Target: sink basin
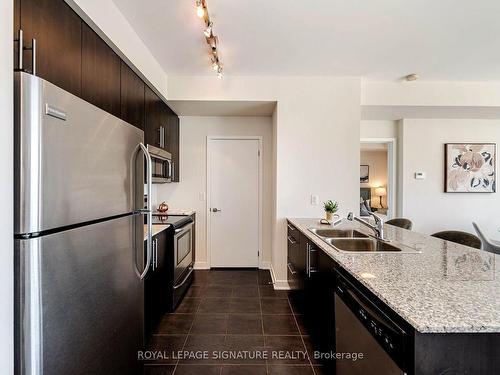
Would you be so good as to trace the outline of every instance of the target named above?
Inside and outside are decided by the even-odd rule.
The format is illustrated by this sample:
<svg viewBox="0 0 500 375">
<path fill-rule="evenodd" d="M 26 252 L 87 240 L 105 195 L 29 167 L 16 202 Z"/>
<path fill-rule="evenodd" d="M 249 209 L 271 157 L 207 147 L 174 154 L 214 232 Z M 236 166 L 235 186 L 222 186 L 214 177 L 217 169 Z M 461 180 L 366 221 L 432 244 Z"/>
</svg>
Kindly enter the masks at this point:
<svg viewBox="0 0 500 375">
<path fill-rule="evenodd" d="M 339 229 L 321 229 L 311 228 L 308 230 L 320 237 L 325 238 L 368 238 L 369 236 L 365 234 L 358 231 L 349 229 L 345 230 Z"/>
<path fill-rule="evenodd" d="M 401 252 L 402 250 L 400 247 L 392 245 L 392 244 L 372 238 L 328 238 L 324 241 L 339 250 L 349 252 Z"/>
</svg>

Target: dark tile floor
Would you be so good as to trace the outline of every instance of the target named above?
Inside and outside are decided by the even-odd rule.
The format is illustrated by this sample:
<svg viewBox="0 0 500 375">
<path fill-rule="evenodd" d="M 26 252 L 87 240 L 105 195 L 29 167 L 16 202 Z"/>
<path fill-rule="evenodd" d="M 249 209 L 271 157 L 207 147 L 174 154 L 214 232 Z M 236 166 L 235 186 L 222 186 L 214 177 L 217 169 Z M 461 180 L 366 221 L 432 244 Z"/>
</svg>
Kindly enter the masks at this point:
<svg viewBox="0 0 500 375">
<path fill-rule="evenodd" d="M 308 333 L 302 324 L 303 318 L 298 307 L 294 304 L 287 291 L 278 291 L 273 288 L 269 271 L 259 270 L 212 270 L 208 271 L 196 271 L 193 284 L 175 313 L 166 315 L 157 328 L 148 348 L 155 353 L 161 353 L 160 358 L 145 363 L 145 375 L 185 374 L 250 375 L 306 375 L 323 374 L 327 372 L 312 359 L 312 346 Z"/>
</svg>

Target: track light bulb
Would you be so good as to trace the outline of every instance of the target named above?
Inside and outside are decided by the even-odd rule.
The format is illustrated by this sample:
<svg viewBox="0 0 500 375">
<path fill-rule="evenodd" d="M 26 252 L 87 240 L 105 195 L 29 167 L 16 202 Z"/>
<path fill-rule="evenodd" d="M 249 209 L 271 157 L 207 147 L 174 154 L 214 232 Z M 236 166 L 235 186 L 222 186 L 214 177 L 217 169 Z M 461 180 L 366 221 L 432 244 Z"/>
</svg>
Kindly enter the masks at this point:
<svg viewBox="0 0 500 375">
<path fill-rule="evenodd" d="M 210 38 L 212 35 L 212 22 L 209 22 L 209 23 L 205 30 L 204 29 L 204 34 L 206 38 Z"/>
<path fill-rule="evenodd" d="M 202 0 L 196 0 L 196 8 L 197 15 L 199 18 L 203 18 L 205 15 L 205 9 Z"/>
<path fill-rule="evenodd" d="M 199 18 L 203 18 L 205 14 L 205 10 L 204 9 L 202 6 L 198 6 L 197 9 L 197 15 Z"/>
</svg>

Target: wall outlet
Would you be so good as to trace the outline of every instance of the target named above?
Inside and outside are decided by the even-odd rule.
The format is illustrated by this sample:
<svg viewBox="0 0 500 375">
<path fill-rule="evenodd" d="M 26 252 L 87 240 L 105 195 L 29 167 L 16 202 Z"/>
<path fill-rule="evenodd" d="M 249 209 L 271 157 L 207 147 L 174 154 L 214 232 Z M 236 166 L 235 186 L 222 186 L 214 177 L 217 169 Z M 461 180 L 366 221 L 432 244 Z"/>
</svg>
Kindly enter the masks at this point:
<svg viewBox="0 0 500 375">
<path fill-rule="evenodd" d="M 426 178 L 426 173 L 424 172 L 415 172 L 415 179 L 420 180 L 422 180 Z"/>
<path fill-rule="evenodd" d="M 206 193 L 204 192 L 200 192 L 199 195 L 199 200 L 201 201 L 205 201 L 206 199 Z"/>
<path fill-rule="evenodd" d="M 311 205 L 319 205 L 319 196 L 314 194 L 312 195 L 311 196 Z"/>
</svg>

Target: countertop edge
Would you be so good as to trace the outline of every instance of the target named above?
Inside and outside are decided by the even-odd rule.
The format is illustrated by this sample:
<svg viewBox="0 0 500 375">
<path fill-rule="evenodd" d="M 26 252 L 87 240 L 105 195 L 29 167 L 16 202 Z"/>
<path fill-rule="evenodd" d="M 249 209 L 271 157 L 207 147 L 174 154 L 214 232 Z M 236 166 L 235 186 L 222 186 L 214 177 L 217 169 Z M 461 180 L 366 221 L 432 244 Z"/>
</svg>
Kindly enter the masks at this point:
<svg viewBox="0 0 500 375">
<path fill-rule="evenodd" d="M 372 293 L 391 309 L 410 325 L 419 333 L 423 334 L 430 333 L 462 333 L 466 334 L 481 333 L 500 333 L 500 328 L 495 326 L 482 325 L 476 326 L 459 326 L 453 325 L 449 326 L 433 325 L 424 325 L 420 324 L 413 319 L 388 300 L 380 293 L 373 288 L 366 280 L 349 269 L 349 265 L 344 263 L 340 258 L 335 257 L 335 249 L 331 246 L 331 252 L 324 249 L 325 247 L 330 246 L 325 243 L 322 240 L 306 229 L 303 229 L 303 224 L 297 220 L 317 220 L 317 225 L 320 226 L 319 218 L 291 218 L 287 217 L 286 220 L 293 225 L 304 235 L 328 255 L 346 271 Z"/>
</svg>

